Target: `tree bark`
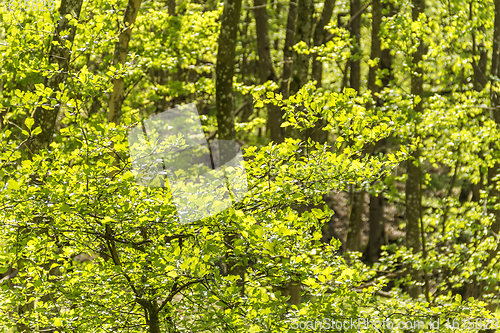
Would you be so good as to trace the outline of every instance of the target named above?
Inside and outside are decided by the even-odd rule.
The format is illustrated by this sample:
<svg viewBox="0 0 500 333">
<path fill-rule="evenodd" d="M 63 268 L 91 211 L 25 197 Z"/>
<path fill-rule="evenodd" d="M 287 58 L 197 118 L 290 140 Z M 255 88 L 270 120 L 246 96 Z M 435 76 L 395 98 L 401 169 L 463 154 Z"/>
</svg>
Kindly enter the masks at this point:
<svg viewBox="0 0 500 333">
<path fill-rule="evenodd" d="M 148 314 L 148 321 L 149 333 L 160 333 L 159 321 L 159 317 L 158 308 L 156 304 L 156 301 L 153 300 L 148 302 L 149 304 L 148 309 L 146 310 Z"/>
<path fill-rule="evenodd" d="M 69 25 L 69 21 L 66 17 L 69 13 L 74 17 L 79 17 L 81 11 L 83 0 L 62 0 L 59 12 L 60 19 L 55 30 L 53 40 L 49 54 L 49 64 L 57 64 L 59 69 L 52 77 L 44 79 L 44 86 L 52 89 L 54 92 L 51 98 L 55 100 L 56 92 L 60 89 L 58 84 L 66 82 L 68 74 L 69 64 L 71 56 L 71 50 L 66 46 L 68 43 L 72 46 L 76 33 L 76 26 Z M 45 109 L 41 107 L 37 107 L 34 113 L 34 124 L 33 128 L 40 126 L 42 131 L 39 135 L 35 136 L 28 146 L 31 154 L 36 154 L 39 150 L 48 146 L 52 141 L 57 117 L 61 108 L 61 103 L 60 101 L 50 109 Z M 69 35 L 62 35 L 63 32 L 69 30 Z"/>
<path fill-rule="evenodd" d="M 382 87 L 387 87 L 394 78 L 394 74 L 392 70 L 392 64 L 393 60 L 392 59 L 391 50 L 389 48 L 381 50 L 379 68 L 385 73 L 381 77 Z M 397 14 L 397 10 L 393 3 L 386 3 L 384 7 L 384 11 L 388 12 L 388 16 L 391 17 Z"/>
<path fill-rule="evenodd" d="M 379 36 L 381 23 L 382 23 L 382 11 L 381 4 L 380 0 L 372 0 L 372 20 L 371 43 L 371 59 L 376 61 L 380 61 L 381 55 L 381 41 Z M 377 64 L 369 68 L 368 79 L 367 85 L 372 94 L 380 91 L 380 87 L 376 84 L 377 72 L 379 65 L 377 62 Z"/>
<path fill-rule="evenodd" d="M 298 0 L 298 13 L 296 27 L 296 43 L 302 41 L 308 46 L 310 46 L 312 29 L 312 19 L 314 11 L 314 5 L 313 0 Z M 295 51 L 294 56 L 292 74 L 290 86 L 290 93 L 294 94 L 307 82 L 308 78 L 310 56 L 306 54 L 300 54 Z"/>
<path fill-rule="evenodd" d="M 168 9 L 169 16 L 176 16 L 176 0 L 168 0 L 168 5 L 167 3 Z"/>
<path fill-rule="evenodd" d="M 268 25 L 267 0 L 254 0 L 254 11 L 256 24 L 257 40 L 257 48 L 259 60 L 258 63 L 260 80 L 262 84 L 268 81 L 278 82 L 278 80 L 274 66 L 272 61 L 270 49 L 271 49 L 269 37 Z M 271 140 L 277 143 L 283 142 L 284 138 L 283 131 L 281 127 L 282 119 L 282 113 L 280 108 L 272 104 L 268 104 L 267 107 L 268 112 L 267 127 L 270 131 Z"/>
<path fill-rule="evenodd" d="M 315 28 L 313 42 L 314 46 L 318 46 L 322 45 L 325 41 L 326 33 L 325 26 L 330 22 L 335 4 L 335 0 L 325 0 L 322 14 Z M 322 62 L 318 60 L 315 56 L 312 63 L 312 79 L 317 81 L 317 87 L 322 87 Z"/>
<path fill-rule="evenodd" d="M 120 29 L 119 41 L 115 43 L 115 47 L 113 60 L 113 64 L 116 68 L 119 64 L 123 66 L 126 61 L 128 50 L 128 46 L 131 35 L 131 26 L 135 23 L 141 4 L 141 0 L 129 0 L 124 14 L 123 25 Z M 124 81 L 123 77 L 113 79 L 113 91 L 110 97 L 109 103 L 108 122 L 112 122 L 116 124 L 119 124 L 121 120 L 121 109 L 124 98 L 123 93 L 124 85 Z"/>
<path fill-rule="evenodd" d="M 493 49 L 491 67 L 491 87 L 496 86 L 497 88 L 500 84 L 495 78 L 499 76 L 500 72 L 500 0 L 494 0 L 495 8 L 495 14 L 493 44 Z M 491 115 L 492 119 L 498 124 L 500 124 L 500 110 L 494 108 L 500 105 L 500 94 L 492 89 L 491 90 L 491 104 L 492 108 Z"/>
<path fill-rule="evenodd" d="M 295 43 L 296 27 L 298 8 L 297 10 L 298 5 L 297 0 L 290 0 L 287 21 L 286 34 L 284 47 L 283 54 L 283 60 L 284 62 L 282 79 L 281 86 L 281 91 L 284 99 L 288 98 L 290 94 L 290 85 L 293 66 L 293 50 L 292 48 Z"/>
<path fill-rule="evenodd" d="M 493 45 L 492 59 L 490 72 L 491 82 L 491 90 L 490 94 L 491 102 L 491 108 L 490 115 L 497 125 L 500 126 L 500 109 L 497 108 L 500 106 L 500 95 L 494 88 L 498 89 L 499 83 L 496 79 L 500 73 L 500 0 L 494 0 L 495 11 Z M 493 234 L 496 235 L 500 232 L 500 210 L 494 206 L 499 203 L 500 195 L 499 181 L 495 179 L 500 172 L 500 163 L 496 160 L 493 167 L 488 169 L 488 188 L 489 186 L 488 198 L 492 198 L 492 202 L 489 202 L 489 213 L 495 217 L 491 227 Z M 499 283 L 482 283 L 481 288 L 481 295 L 495 293 L 495 288 Z M 489 250 L 489 255 L 486 264 L 490 264 L 493 259 L 497 256 L 499 249 L 497 244 L 495 249 Z M 499 158 L 498 153 L 494 144 L 489 148 L 496 153 L 495 159 Z M 487 306 L 490 311 L 495 312 L 496 304 L 491 304 Z M 495 330 L 484 330 L 484 332 L 492 332 Z"/>
<path fill-rule="evenodd" d="M 271 80 L 272 81 L 277 81 L 277 76 L 272 62 L 270 50 L 271 48 L 269 39 L 267 6 L 267 0 L 254 0 L 254 12 L 256 24 L 257 40 L 257 48 L 259 60 L 258 62 L 260 79 L 261 83 Z"/>
<path fill-rule="evenodd" d="M 346 248 L 346 252 L 353 251 L 360 251 L 360 237 L 362 221 L 362 216 L 364 208 L 364 199 L 365 191 L 355 191 L 353 195 L 351 210 L 349 217 L 349 222 L 345 250 Z M 355 45 L 353 49 L 353 54 L 355 57 L 359 50 L 360 26 L 360 15 L 356 15 L 361 8 L 361 0 L 351 0 L 351 6 L 350 10 L 351 16 L 351 34 L 355 40 Z M 360 61 L 355 59 L 350 59 L 350 87 L 359 93 L 360 89 Z"/>
<path fill-rule="evenodd" d="M 369 239 L 367 248 L 365 254 L 368 263 L 372 264 L 379 260 L 379 256 L 380 248 L 384 241 L 384 231 L 385 227 L 383 215 L 384 211 L 383 200 L 383 196 L 380 192 L 378 195 L 370 195 L 369 208 Z M 375 95 L 380 91 L 380 87 L 376 84 L 377 72 L 380 66 L 382 52 L 381 47 L 381 41 L 379 36 L 380 28 L 382 21 L 382 10 L 380 0 L 372 0 L 372 20 L 371 43 L 371 59 L 377 61 L 376 65 L 369 68 L 368 79 L 368 89 L 373 93 L 376 106 L 380 106 L 381 100 Z M 381 140 L 375 144 L 374 151 L 376 152 L 380 147 L 384 145 L 385 140 Z"/>
<path fill-rule="evenodd" d="M 216 104 L 217 112 L 218 134 L 219 138 L 223 140 L 233 140 L 236 138 L 234 113 L 233 90 L 234 61 L 237 38 L 238 24 L 240 16 L 241 6 L 241 0 L 225 0 L 223 13 L 221 19 L 221 24 L 220 33 L 218 41 L 218 47 L 216 71 Z"/>
<path fill-rule="evenodd" d="M 472 31 L 472 50 L 473 60 L 472 64 L 474 75 L 474 89 L 479 92 L 483 90 L 488 82 L 487 73 L 487 69 L 488 55 L 483 42 L 477 45 L 476 38 L 476 31 Z M 461 187 L 459 198 L 460 203 L 463 204 L 471 198 L 470 200 L 479 204 L 480 198 L 480 191 L 483 186 L 483 176 L 481 173 L 481 179 L 478 184 L 472 184 L 468 181 L 464 182 Z M 483 284 L 478 282 L 476 274 L 470 277 L 472 281 L 464 283 L 462 298 L 467 300 L 469 297 L 480 298 L 482 292 Z M 473 7 L 474 1 L 470 2 L 469 20 L 473 20 Z M 483 35 L 485 32 L 484 26 L 480 26 L 478 29 Z M 479 51 L 479 61 L 475 58 L 478 54 Z"/>
<path fill-rule="evenodd" d="M 225 0 L 223 13 L 221 19 L 221 24 L 220 33 L 218 41 L 218 47 L 216 71 L 216 100 L 218 131 L 219 140 L 236 140 L 234 108 L 233 99 L 233 79 L 235 63 L 234 59 L 237 39 L 238 25 L 240 18 L 241 4 L 241 0 Z M 239 235 L 229 232 L 225 232 L 224 240 L 228 248 L 225 258 L 225 268 L 222 274 L 240 275 L 240 279 L 237 282 L 241 289 L 241 293 L 243 293 L 244 268 L 241 266 L 236 266 L 236 261 L 233 257 L 232 249 L 235 241 Z M 228 160 L 233 156 L 232 152 L 224 151 L 225 156 L 221 156 L 221 160 Z"/>
<path fill-rule="evenodd" d="M 365 191 L 359 190 L 361 191 L 356 191 L 353 195 L 351 210 L 349 217 L 349 222 L 346 240 L 345 249 L 346 253 L 347 252 L 361 251 L 361 236 L 362 216 L 364 208 L 364 199 Z"/>
<path fill-rule="evenodd" d="M 495 0 L 495 17 L 492 60 L 491 71 L 491 113 L 491 117 L 499 127 L 500 125 L 500 109 L 497 108 L 500 106 L 500 94 L 492 88 L 495 87 L 498 89 L 499 84 L 496 80 L 500 73 L 500 0 Z M 489 197 L 491 197 L 499 199 L 500 192 L 497 183 L 499 182 L 492 179 L 500 173 L 500 163 L 496 162 L 493 168 L 488 170 L 488 186 L 493 186 L 490 190 Z M 493 231 L 497 234 L 500 230 L 500 209 L 491 208 L 491 210 L 495 217 L 492 227 Z M 493 151 L 497 148 L 491 147 Z"/>
<path fill-rule="evenodd" d="M 325 0 L 323 10 L 320 18 L 318 21 L 314 30 L 313 45 L 318 46 L 322 45 L 325 41 L 326 37 L 326 33 L 325 26 L 330 22 L 335 4 L 335 0 Z M 322 130 L 325 124 L 325 120 L 320 119 L 312 130 L 310 137 L 315 141 L 322 143 L 326 143 L 328 138 L 328 133 Z M 313 55 L 312 66 L 312 71 L 311 73 L 312 79 L 316 81 L 316 87 L 321 87 L 322 83 L 323 63 L 317 59 L 316 55 Z"/>
<path fill-rule="evenodd" d="M 379 260 L 380 254 L 380 247 L 384 244 L 385 232 L 384 207 L 384 203 L 383 194 L 379 193 L 378 195 L 370 195 L 369 212 L 369 239 L 367 248 L 365 254 L 366 259 L 369 264 L 374 264 Z"/>
<path fill-rule="evenodd" d="M 488 51 L 483 42 L 482 42 L 477 45 L 476 38 L 476 33 L 474 32 L 472 33 L 473 49 L 473 60 L 472 65 L 474 73 L 474 89 L 479 91 L 483 90 L 488 82 L 487 74 Z M 483 25 L 477 30 L 484 35 L 486 32 Z M 479 60 L 476 60 L 475 57 L 479 52 Z"/>
<path fill-rule="evenodd" d="M 361 15 L 355 15 L 360 11 L 361 7 L 361 0 L 351 0 L 350 11 L 351 18 L 351 22 L 350 29 L 351 35 L 354 39 L 354 44 L 351 57 L 355 57 L 352 59 L 350 59 L 350 87 L 354 89 L 359 92 L 360 86 L 360 63 L 359 54 L 361 51 L 359 43 L 360 43 L 361 19 Z"/>
<path fill-rule="evenodd" d="M 407 162 L 407 169 L 408 177 L 406 183 L 406 217 L 407 221 L 406 230 L 406 245 L 414 254 L 419 253 L 422 249 L 421 236 L 422 230 L 420 229 L 421 209 L 421 171 L 419 161 L 419 151 L 418 148 L 412 153 L 410 158 Z M 413 96 L 423 98 L 423 71 L 420 63 L 424 55 L 425 49 L 422 39 L 418 38 L 419 45 L 416 52 L 413 55 L 412 66 L 416 67 L 411 71 L 414 73 L 411 78 L 411 92 Z M 421 293 L 421 288 L 417 283 L 421 281 L 420 272 L 409 267 L 408 269 L 413 281 L 408 288 L 409 295 L 415 299 Z M 417 21 L 420 13 L 423 13 L 425 9 L 425 0 L 413 0 L 412 17 L 413 21 Z M 422 99 L 414 105 L 413 113 L 416 118 L 422 111 Z M 414 120 L 414 132 L 417 128 L 417 120 Z"/>
</svg>

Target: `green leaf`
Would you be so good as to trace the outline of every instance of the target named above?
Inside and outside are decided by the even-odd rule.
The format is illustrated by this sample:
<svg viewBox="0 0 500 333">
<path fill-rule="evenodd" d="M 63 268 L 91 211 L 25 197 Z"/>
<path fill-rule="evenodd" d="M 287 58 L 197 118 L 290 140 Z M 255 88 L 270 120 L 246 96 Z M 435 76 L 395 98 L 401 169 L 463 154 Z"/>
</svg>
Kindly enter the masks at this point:
<svg viewBox="0 0 500 333">
<path fill-rule="evenodd" d="M 18 190 L 19 188 L 19 183 L 17 181 L 13 179 L 9 179 L 8 182 L 8 189 L 14 190 Z"/>
<path fill-rule="evenodd" d="M 168 276 L 174 278 L 178 276 L 178 275 L 175 271 L 171 271 L 167 273 Z"/>
<path fill-rule="evenodd" d="M 252 333 L 260 332 L 262 331 L 260 327 L 256 325 L 252 325 L 249 329 L 249 332 Z"/>
<path fill-rule="evenodd" d="M 262 238 L 264 235 L 264 229 L 261 227 L 257 225 L 256 227 L 255 225 L 255 234 L 260 238 Z"/>
<path fill-rule="evenodd" d="M 64 203 L 63 203 L 60 208 L 60 211 L 63 212 L 70 212 L 72 210 L 70 206 L 68 204 Z"/>
<path fill-rule="evenodd" d="M 62 327 L 62 319 L 60 318 L 55 318 L 54 321 L 54 326 L 60 327 L 61 325 Z"/>
<path fill-rule="evenodd" d="M 37 135 L 43 132 L 42 131 L 42 130 L 40 126 L 36 127 L 32 132 L 32 135 Z"/>
</svg>

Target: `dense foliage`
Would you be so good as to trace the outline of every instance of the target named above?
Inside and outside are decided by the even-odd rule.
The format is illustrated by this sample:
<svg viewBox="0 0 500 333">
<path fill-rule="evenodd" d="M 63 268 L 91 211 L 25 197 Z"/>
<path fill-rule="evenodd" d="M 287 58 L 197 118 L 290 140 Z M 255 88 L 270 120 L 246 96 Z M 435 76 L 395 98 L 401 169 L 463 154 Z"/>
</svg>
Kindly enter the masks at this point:
<svg viewBox="0 0 500 333">
<path fill-rule="evenodd" d="M 499 197 L 500 105 L 500 2 L 485 0 L 375 0 L 205 1 L 75 0 L 19 2 L 0 2 L 0 332 L 312 332 L 334 330 L 349 332 L 485 331 L 499 327 L 495 306 L 498 302 L 500 209 Z M 140 186 L 132 170 L 127 133 L 144 120 L 180 104 L 196 103 L 207 139 L 237 140 L 242 146 L 249 189 L 244 199 L 225 211 L 193 222 L 180 223 L 170 188 Z"/>
</svg>

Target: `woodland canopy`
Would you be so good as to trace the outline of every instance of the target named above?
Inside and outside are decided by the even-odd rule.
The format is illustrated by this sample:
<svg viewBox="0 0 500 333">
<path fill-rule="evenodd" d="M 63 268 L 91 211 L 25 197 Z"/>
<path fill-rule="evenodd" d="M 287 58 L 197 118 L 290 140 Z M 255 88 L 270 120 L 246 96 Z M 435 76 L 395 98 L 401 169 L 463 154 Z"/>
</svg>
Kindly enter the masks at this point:
<svg viewBox="0 0 500 333">
<path fill-rule="evenodd" d="M 50 332 L 57 333 L 304 332 L 338 331 L 349 332 L 494 332 L 500 329 L 499 294 L 500 280 L 500 0 L 54 0 L 0 0 L 0 333 Z"/>
</svg>

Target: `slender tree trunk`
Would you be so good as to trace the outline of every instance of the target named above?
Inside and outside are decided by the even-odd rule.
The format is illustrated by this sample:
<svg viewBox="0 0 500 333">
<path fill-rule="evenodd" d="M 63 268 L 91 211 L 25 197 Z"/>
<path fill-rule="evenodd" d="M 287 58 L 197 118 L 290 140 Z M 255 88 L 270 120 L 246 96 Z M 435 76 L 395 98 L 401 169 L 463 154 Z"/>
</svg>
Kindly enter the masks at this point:
<svg viewBox="0 0 500 333">
<path fill-rule="evenodd" d="M 384 212 L 384 203 L 383 194 L 379 193 L 378 195 L 370 195 L 369 212 L 369 239 L 368 244 L 365 255 L 366 259 L 369 264 L 373 264 L 379 260 L 380 254 L 380 247 L 384 244 L 385 232 L 385 221 L 383 216 Z"/>
<path fill-rule="evenodd" d="M 155 299 L 150 301 L 145 301 L 143 305 L 142 303 L 144 309 L 148 313 L 147 324 L 149 328 L 149 333 L 160 333 L 160 325 L 158 309 Z"/>
<path fill-rule="evenodd" d="M 408 177 L 406 183 L 406 217 L 407 221 L 406 230 L 406 245 L 414 254 L 418 253 L 422 250 L 421 235 L 424 231 L 420 229 L 421 211 L 421 171 L 419 161 L 419 151 L 418 147 L 407 162 L 407 169 Z M 413 56 L 412 66 L 416 67 L 412 70 L 413 74 L 411 78 L 411 92 L 413 96 L 423 98 L 423 71 L 420 65 L 425 49 L 422 39 L 418 39 L 419 45 Z M 414 282 L 408 286 L 408 291 L 411 297 L 416 298 L 421 292 L 421 287 L 415 283 L 421 282 L 420 272 L 409 267 L 409 272 Z M 412 17 L 413 21 L 417 21 L 420 13 L 423 13 L 425 9 L 425 0 L 413 0 Z M 414 107 L 413 112 L 416 118 L 422 111 L 422 99 Z M 417 128 L 417 120 L 414 120 L 413 128 L 415 132 Z"/>
<path fill-rule="evenodd" d="M 254 0 L 254 12 L 256 25 L 257 39 L 257 48 L 259 60 L 258 62 L 260 81 L 263 83 L 270 80 L 273 81 L 277 81 L 277 76 L 272 62 L 270 50 L 271 48 L 269 39 L 267 6 L 267 0 Z"/>
<path fill-rule="evenodd" d="M 267 0 L 254 0 L 255 9 L 254 10 L 256 24 L 257 38 L 257 47 L 259 60 L 258 63 L 260 80 L 262 84 L 268 81 L 278 82 L 278 79 L 273 64 L 270 51 L 271 49 L 268 28 Z M 281 109 L 279 107 L 272 104 L 267 105 L 268 114 L 267 127 L 270 131 L 271 140 L 277 143 L 281 143 L 284 139 L 283 132 L 281 127 L 282 119 Z"/>
<path fill-rule="evenodd" d="M 347 234 L 346 244 L 345 248 L 346 252 L 353 251 L 360 251 L 360 237 L 362 222 L 362 216 L 364 208 L 365 191 L 355 191 L 352 198 L 351 211 L 349 217 L 349 222 Z M 355 40 L 355 44 L 353 53 L 354 57 L 359 51 L 360 25 L 361 22 L 360 15 L 356 15 L 361 8 L 361 0 L 351 0 L 351 6 L 350 10 L 351 16 L 351 34 Z M 360 60 L 354 59 L 350 59 L 350 87 L 354 89 L 359 93 L 360 89 Z"/>
<path fill-rule="evenodd" d="M 470 277 L 472 282 L 465 283 L 464 287 L 464 291 L 462 297 L 464 299 L 468 299 L 469 297 L 473 297 L 477 300 L 481 295 L 481 284 L 478 282 L 476 273 Z M 481 174 L 481 181 L 477 184 L 468 184 L 470 191 L 467 191 L 467 197 L 469 197 L 469 193 L 472 192 L 471 199 L 474 203 L 475 201 L 478 205 L 480 200 L 480 196 L 479 192 L 482 188 L 483 178 Z M 469 241 L 473 242 L 476 237 L 472 236 Z M 465 192 L 462 188 L 461 193 Z M 466 201 L 460 202 L 462 203 Z"/>
<path fill-rule="evenodd" d="M 56 91 L 60 90 L 59 84 L 64 83 L 67 78 L 71 54 L 70 49 L 65 46 L 68 41 L 72 46 L 76 32 L 76 26 L 70 25 L 66 15 L 70 14 L 74 17 L 79 17 L 81 11 L 83 0 L 62 0 L 59 12 L 60 19 L 55 30 L 53 40 L 49 54 L 49 64 L 57 64 L 59 69 L 52 77 L 44 79 L 44 86 L 51 88 L 54 92 L 52 98 L 55 99 Z M 34 140 L 29 143 L 29 149 L 32 154 L 36 154 L 41 149 L 45 148 L 51 143 L 55 129 L 56 121 L 58 115 L 61 107 L 61 101 L 50 109 L 45 109 L 41 107 L 36 108 L 34 115 L 34 128 L 40 126 L 43 132 L 36 136 Z M 69 31 L 68 35 L 61 34 L 65 31 Z"/>
<path fill-rule="evenodd" d="M 479 53 L 479 60 L 476 60 L 475 57 L 473 59 L 472 65 L 474 73 L 474 86 L 475 90 L 481 91 L 485 87 L 488 82 L 488 78 L 486 74 L 487 73 L 488 51 L 483 42 L 482 42 L 477 45 L 476 38 L 476 33 L 474 32 L 472 33 L 473 51 L 473 56 L 475 56 Z M 477 29 L 483 36 L 486 32 L 483 25 Z"/>
<path fill-rule="evenodd" d="M 221 24 L 220 33 L 218 41 L 218 47 L 216 71 L 216 100 L 218 131 L 219 140 L 236 140 L 233 94 L 233 79 L 235 63 L 235 54 L 237 38 L 238 26 L 240 18 L 241 4 L 241 0 L 225 0 L 223 13 L 221 19 Z M 236 262 L 231 253 L 234 245 L 234 241 L 238 238 L 237 234 L 226 232 L 224 238 L 228 248 L 228 251 L 225 256 L 225 261 L 223 274 L 240 275 L 240 280 L 237 282 L 243 294 L 244 268 L 241 266 L 236 266 Z M 221 156 L 222 160 L 227 160 L 234 155 L 227 151 L 223 153 L 230 156 Z"/>
<path fill-rule="evenodd" d="M 242 56 L 240 65 L 242 70 L 241 72 L 242 78 L 242 82 L 246 85 L 254 85 L 253 76 L 253 70 L 252 65 L 255 65 L 255 62 L 249 61 L 249 56 L 252 52 L 249 45 L 253 44 L 254 37 L 248 35 L 248 28 L 252 21 L 251 15 L 251 11 L 247 11 L 245 17 L 243 24 L 243 28 L 241 32 L 242 48 L 244 52 Z M 240 118 L 241 122 L 248 122 L 250 118 L 254 111 L 253 106 L 253 97 L 249 95 L 248 99 L 249 101 L 240 114 Z"/>
<path fill-rule="evenodd" d="M 323 10 L 320 18 L 314 30 L 313 45 L 316 46 L 320 46 L 325 42 L 326 34 L 325 26 L 330 22 L 335 4 L 335 0 L 325 0 Z M 328 138 L 328 133 L 322 130 L 325 124 L 325 120 L 320 119 L 315 125 L 310 136 L 312 140 L 322 143 L 326 143 Z M 311 75 L 313 80 L 316 80 L 316 86 L 321 88 L 322 84 L 323 63 L 317 59 L 316 55 L 313 55 L 312 67 L 312 71 Z"/>
<path fill-rule="evenodd" d="M 360 64 L 359 53 L 361 52 L 360 45 L 361 19 L 361 14 L 355 15 L 360 11 L 361 7 L 361 0 L 351 0 L 350 11 L 351 18 L 351 22 L 350 29 L 351 35 L 354 39 L 354 45 L 352 53 L 354 57 L 353 59 L 350 59 L 350 87 L 354 89 L 359 92 L 360 86 Z"/>
<path fill-rule="evenodd" d="M 315 28 L 313 42 L 314 46 L 318 46 L 322 45 L 325 41 L 326 33 L 325 26 L 330 22 L 333 12 L 335 5 L 335 0 L 325 0 L 322 14 Z M 316 56 L 314 56 L 312 64 L 312 79 L 317 81 L 317 86 L 320 87 L 322 86 L 322 68 L 323 70 L 322 62 L 318 60 Z"/>
<path fill-rule="evenodd" d="M 492 88 L 494 86 L 498 88 L 500 84 L 495 78 L 500 75 L 500 0 L 494 0 L 495 8 L 495 14 L 493 44 L 493 49 L 491 67 L 491 78 L 492 76 L 491 84 Z M 500 93 L 491 88 L 491 104 L 492 108 L 491 115 L 492 119 L 498 124 L 500 124 L 500 110 L 494 108 L 500 106 Z"/>
<path fill-rule="evenodd" d="M 490 74 L 491 72 L 491 111 L 490 115 L 497 125 L 500 126 L 500 109 L 497 108 L 500 106 L 500 93 L 494 90 L 499 88 L 499 84 L 496 80 L 500 73 L 500 0 L 494 0 L 495 10 L 494 28 L 493 43 L 493 47 L 491 67 Z M 500 199 L 500 182 L 494 179 L 500 174 L 500 163 L 495 161 L 494 166 L 488 170 L 488 185 L 489 189 L 488 196 L 492 201 L 488 210 L 495 217 L 491 229 L 494 234 L 500 233 L 500 209 L 495 207 L 498 203 Z M 499 283 L 482 283 L 482 294 L 488 294 L 495 293 L 495 288 Z M 487 264 L 490 264 L 493 259 L 497 256 L 499 249 L 497 244 L 495 249 L 490 250 Z M 488 307 L 489 310 L 494 312 L 496 308 L 496 304 L 490 304 Z M 494 152 L 496 148 L 493 144 L 490 148 Z M 497 150 L 495 158 L 499 158 Z M 485 330 L 485 332 L 493 332 L 493 330 Z"/>
<path fill-rule="evenodd" d="M 384 231 L 385 225 L 383 215 L 384 211 L 383 200 L 383 196 L 380 192 L 378 195 L 370 195 L 369 208 L 369 239 L 367 248 L 365 254 L 367 261 L 372 264 L 378 261 L 379 257 L 380 248 L 384 240 Z M 371 44 L 371 59 L 379 62 L 374 66 L 369 68 L 368 79 L 368 88 L 374 95 L 375 105 L 379 107 L 381 102 L 376 95 L 380 90 L 380 87 L 376 84 L 377 72 L 380 66 L 382 52 L 381 47 L 381 41 L 379 36 L 380 28 L 382 21 L 382 9 L 380 0 L 372 0 L 372 21 Z M 386 143 L 384 139 L 375 144 L 373 148 L 375 152 Z"/>
<path fill-rule="evenodd" d="M 220 33 L 218 41 L 218 47 L 216 71 L 216 105 L 217 111 L 218 133 L 220 139 L 225 140 L 233 140 L 236 138 L 234 113 L 233 90 L 234 61 L 237 38 L 238 26 L 241 8 L 241 0 L 225 0 L 224 5 L 224 10 L 221 19 L 221 24 Z"/>
<path fill-rule="evenodd" d="M 168 0 L 168 5 L 167 3 L 168 9 L 169 16 L 176 16 L 176 0 Z"/>
<path fill-rule="evenodd" d="M 303 42 L 310 47 L 313 28 L 312 22 L 314 11 L 314 0 L 298 0 L 297 7 L 297 17 L 295 35 L 295 43 L 299 42 Z M 293 60 L 289 94 L 295 94 L 308 80 L 310 56 L 306 54 L 300 54 L 294 51 L 293 56 Z M 297 305 L 301 303 L 301 282 L 299 278 L 292 278 L 288 286 L 290 297 L 290 303 Z M 302 133 L 297 133 L 299 137 L 310 137 L 309 131 Z"/>
<path fill-rule="evenodd" d="M 408 178 L 406 182 L 406 217 L 407 221 L 406 230 L 406 245 L 415 254 L 421 252 L 421 245 L 419 221 L 420 221 L 420 203 L 421 197 L 420 178 L 421 176 L 419 162 L 419 153 L 418 150 L 412 154 L 411 157 L 407 162 L 407 168 Z M 421 293 L 421 288 L 413 283 L 409 287 L 409 295 L 415 298 Z M 420 282 L 420 273 L 412 268 L 408 268 L 414 282 Z"/>
<path fill-rule="evenodd" d="M 286 29 L 285 41 L 283 51 L 283 71 L 280 89 L 284 99 L 287 99 L 290 95 L 290 86 L 293 67 L 294 62 L 293 58 L 294 52 L 292 48 L 295 43 L 296 29 L 298 10 L 298 0 L 290 0 L 289 4 Z M 282 295 L 291 295 L 290 304 L 300 304 L 300 283 L 293 281 L 286 286 L 280 286 L 275 288 L 276 291 L 280 291 Z M 283 138 L 285 137 L 285 129 L 281 127 L 280 128 L 279 136 Z M 279 109 L 280 115 L 275 116 L 281 123 L 283 115 L 281 109 Z"/>
<path fill-rule="evenodd" d="M 488 58 L 487 51 L 482 41 L 478 46 L 476 40 L 476 31 L 472 31 L 472 43 L 473 47 L 472 54 L 474 58 L 472 63 L 474 74 L 474 89 L 477 91 L 482 91 L 487 83 L 488 82 L 486 69 Z M 462 204 L 469 200 L 469 196 L 471 195 L 471 201 L 475 202 L 479 205 L 480 197 L 480 191 L 483 186 L 483 176 L 481 173 L 481 181 L 477 184 L 472 184 L 468 181 L 462 185 L 459 200 Z M 462 299 L 467 299 L 471 297 L 477 298 L 481 297 L 482 287 L 481 283 L 478 283 L 476 274 L 471 277 L 472 282 L 464 284 Z M 470 2 L 469 20 L 473 20 L 473 7 L 474 1 Z M 485 32 L 484 26 L 480 26 L 478 30 L 483 33 Z M 479 50 L 479 62 L 475 58 L 478 54 Z"/>
<path fill-rule="evenodd" d="M 348 252 L 361 251 L 361 238 L 362 216 L 364 208 L 364 199 L 365 191 L 360 190 L 353 193 L 352 200 L 352 204 L 350 213 L 349 217 L 349 221 L 345 246 L 345 251 Z"/>
<path fill-rule="evenodd" d="M 486 85 L 488 81 L 487 73 L 488 51 L 485 47 L 484 42 L 481 42 L 478 46 L 476 40 L 476 32 L 474 29 L 472 32 L 472 51 L 473 59 L 472 64 L 474 75 L 474 89 L 478 91 L 483 90 Z M 473 12 L 474 4 L 474 0 L 471 0 L 470 4 L 469 13 L 469 18 L 472 22 L 474 14 Z M 485 29 L 483 25 L 480 25 L 477 30 L 483 35 L 486 33 Z M 475 59 L 479 51 L 479 60 Z"/>
<path fill-rule="evenodd" d="M 376 61 L 380 61 L 381 55 L 381 41 L 379 36 L 381 23 L 382 23 L 382 11 L 381 4 L 380 0 L 372 0 L 372 20 L 371 43 L 371 59 Z M 377 71 L 380 66 L 378 62 L 377 64 L 369 68 L 368 79 L 368 88 L 372 93 L 376 93 L 380 91 L 379 87 L 376 83 Z"/>
<path fill-rule="evenodd" d="M 302 41 L 308 46 L 310 46 L 312 30 L 312 19 L 314 11 L 314 5 L 313 0 L 298 0 L 298 13 L 296 25 L 295 43 Z M 306 54 L 299 54 L 295 51 L 294 56 L 290 88 L 290 93 L 294 94 L 307 82 L 308 78 L 310 56 Z"/>
<path fill-rule="evenodd" d="M 298 0 L 290 0 L 289 4 L 289 8 L 287 20 L 286 33 L 284 48 L 283 53 L 284 62 L 282 80 L 281 87 L 281 91 L 285 99 L 289 97 L 290 93 L 290 85 L 293 66 L 293 50 L 292 48 L 295 43 L 296 30 L 296 26 L 298 9 Z"/>
<path fill-rule="evenodd" d="M 135 23 L 141 4 L 141 0 L 129 0 L 124 14 L 123 25 L 120 29 L 119 41 L 115 43 L 115 47 L 113 60 L 113 64 L 115 67 L 119 64 L 123 66 L 126 61 L 128 50 L 128 46 L 131 35 L 131 26 Z M 124 83 L 123 77 L 113 79 L 113 91 L 111 94 L 109 102 L 108 121 L 117 124 L 119 124 L 121 120 L 121 110 L 124 97 L 123 95 Z"/>
</svg>

